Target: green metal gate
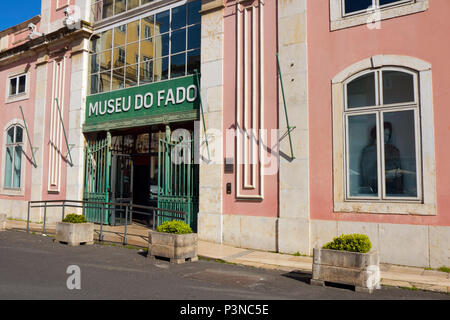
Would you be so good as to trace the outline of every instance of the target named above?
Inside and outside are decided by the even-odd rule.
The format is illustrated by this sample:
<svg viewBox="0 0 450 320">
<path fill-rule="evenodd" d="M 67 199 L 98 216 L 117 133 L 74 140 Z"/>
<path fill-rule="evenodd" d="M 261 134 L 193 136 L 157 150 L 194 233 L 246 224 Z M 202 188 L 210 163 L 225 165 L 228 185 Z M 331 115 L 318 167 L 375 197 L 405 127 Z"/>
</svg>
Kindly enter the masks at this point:
<svg viewBox="0 0 450 320">
<path fill-rule="evenodd" d="M 190 140 L 175 142 L 170 142 L 170 134 L 167 134 L 165 140 L 159 138 L 158 163 L 158 208 L 188 212 L 188 217 L 187 222 L 196 233 L 197 227 L 198 201 L 198 165 L 194 164 L 194 142 Z M 158 218 L 158 225 L 168 218 Z M 180 216 L 180 220 L 184 218 Z"/>
<path fill-rule="evenodd" d="M 85 148 L 85 168 L 83 201 L 105 202 L 109 202 L 110 178 L 111 156 L 110 146 L 111 144 L 111 135 L 108 133 L 106 138 L 88 142 Z M 96 206 L 90 205 L 85 210 L 86 219 L 91 222 L 100 223 L 102 214 L 100 204 L 97 209 Z M 110 218 L 109 210 L 105 210 L 103 213 L 103 223 L 109 224 Z"/>
</svg>

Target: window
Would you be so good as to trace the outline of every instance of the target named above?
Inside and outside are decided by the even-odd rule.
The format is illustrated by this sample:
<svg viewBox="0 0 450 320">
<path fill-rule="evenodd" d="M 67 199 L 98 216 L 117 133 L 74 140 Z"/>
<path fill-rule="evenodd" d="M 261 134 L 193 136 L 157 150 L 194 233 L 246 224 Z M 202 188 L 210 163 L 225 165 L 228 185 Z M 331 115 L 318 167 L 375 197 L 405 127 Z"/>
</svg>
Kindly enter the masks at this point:
<svg viewBox="0 0 450 320">
<path fill-rule="evenodd" d="M 10 96 L 14 96 L 25 93 L 26 91 L 26 75 L 19 75 L 21 76 L 16 76 L 12 78 L 11 77 L 9 81 L 10 87 L 9 94 Z"/>
<path fill-rule="evenodd" d="M 360 25 L 369 25 L 379 21 L 426 11 L 428 8 L 428 0 L 329 0 L 330 14 L 330 30 L 332 31 Z"/>
<path fill-rule="evenodd" d="M 387 6 L 394 5 L 407 2 L 415 2 L 412 0 L 343 0 L 343 11 L 344 15 L 348 14 L 352 14 L 362 12 L 373 9 L 378 9 L 383 8 Z"/>
<path fill-rule="evenodd" d="M 332 142 L 333 162 L 333 212 L 415 215 L 432 216 L 436 215 L 436 174 L 432 72 L 430 63 L 410 56 L 394 55 L 377 55 L 356 62 L 344 69 L 333 77 L 331 86 L 332 100 L 333 137 Z"/>
<path fill-rule="evenodd" d="M 417 89 L 417 74 L 403 69 L 391 68 L 382 68 L 377 70 L 372 70 L 352 77 L 344 86 L 346 100 L 344 113 L 346 130 L 345 150 L 346 160 L 346 191 L 347 199 L 375 199 L 379 200 L 400 199 L 420 200 L 421 194 L 420 176 L 419 129 L 419 107 Z"/>
<path fill-rule="evenodd" d="M 4 187 L 17 189 L 21 187 L 21 173 L 22 159 L 23 137 L 23 130 L 21 126 L 16 125 L 11 127 L 7 130 L 6 145 L 5 169 L 4 182 Z"/>
<path fill-rule="evenodd" d="M 94 36 L 91 42 L 91 50 L 89 68 L 89 94 L 108 92 L 126 87 L 145 84 L 156 81 L 166 80 L 193 74 L 195 69 L 200 70 L 201 28 L 201 0 L 195 0 L 154 14 L 150 12 L 126 24 L 114 27 Z M 125 1 L 114 1 L 116 8 L 120 3 L 125 8 Z"/>
</svg>

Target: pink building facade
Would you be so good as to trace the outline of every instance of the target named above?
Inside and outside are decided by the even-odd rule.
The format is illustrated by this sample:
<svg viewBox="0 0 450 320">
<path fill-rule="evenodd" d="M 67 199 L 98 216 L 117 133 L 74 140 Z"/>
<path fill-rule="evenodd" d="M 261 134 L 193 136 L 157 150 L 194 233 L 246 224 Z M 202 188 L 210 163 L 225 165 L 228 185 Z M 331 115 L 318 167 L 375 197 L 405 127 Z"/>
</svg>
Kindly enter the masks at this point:
<svg viewBox="0 0 450 320">
<path fill-rule="evenodd" d="M 442 41 L 450 27 L 444 15 L 450 8 L 447 0 L 425 1 L 280 0 L 276 1 L 210 1 L 208 15 L 215 23 L 212 32 L 203 24 L 204 35 L 218 34 L 217 41 L 209 46 L 207 59 L 202 59 L 202 70 L 222 70 L 210 74 L 202 84 L 202 92 L 213 106 L 207 109 L 209 125 L 222 133 L 223 152 L 219 157 L 226 165 L 202 165 L 200 180 L 199 234 L 202 239 L 249 248 L 311 255 L 314 247 L 320 246 L 341 234 L 364 233 L 370 237 L 374 249 L 379 251 L 382 262 L 405 265 L 437 267 L 450 264 L 449 170 L 446 143 L 449 133 L 448 99 L 449 45 Z M 221 91 L 223 104 L 212 102 L 217 90 Z M 270 171 L 271 157 L 276 159 L 276 173 Z M 278 129 L 278 135 L 271 139 L 270 129 Z M 251 163 L 255 154 L 259 155 L 259 162 Z M 269 134 L 252 134 L 250 129 Z"/>
<path fill-rule="evenodd" d="M 56 200 L 66 199 L 68 194 L 77 195 L 79 191 L 78 178 L 82 173 L 83 155 L 81 151 L 84 142 L 80 133 L 81 121 L 80 115 L 83 85 L 82 81 L 84 46 L 91 32 L 81 23 L 78 29 L 67 26 L 65 10 L 73 8 L 75 4 L 84 9 L 83 1 L 42 1 L 41 14 L 27 21 L 0 32 L 1 43 L 0 60 L 0 96 L 3 110 L 0 118 L 2 149 L 2 153 L 0 161 L 1 173 L 0 201 L 1 211 L 14 219 L 27 219 L 27 201 Z M 43 210 L 36 209 L 31 212 L 31 220 L 36 221 L 43 221 Z M 49 210 L 47 220 L 52 221 L 58 217 Z"/>
</svg>

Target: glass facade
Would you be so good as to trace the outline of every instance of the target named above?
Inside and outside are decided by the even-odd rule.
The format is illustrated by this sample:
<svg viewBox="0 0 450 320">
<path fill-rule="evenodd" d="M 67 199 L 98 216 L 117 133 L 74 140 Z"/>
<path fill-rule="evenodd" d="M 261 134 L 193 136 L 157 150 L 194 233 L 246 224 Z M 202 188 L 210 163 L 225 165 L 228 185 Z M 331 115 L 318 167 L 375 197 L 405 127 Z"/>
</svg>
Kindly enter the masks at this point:
<svg viewBox="0 0 450 320">
<path fill-rule="evenodd" d="M 197 0 L 154 14 L 133 21 L 110 29 L 99 34 L 91 40 L 91 49 L 89 69 L 89 94 L 95 94 L 180 77 L 194 73 L 194 69 L 200 70 L 201 16 L 200 18 L 201 1 Z"/>
</svg>

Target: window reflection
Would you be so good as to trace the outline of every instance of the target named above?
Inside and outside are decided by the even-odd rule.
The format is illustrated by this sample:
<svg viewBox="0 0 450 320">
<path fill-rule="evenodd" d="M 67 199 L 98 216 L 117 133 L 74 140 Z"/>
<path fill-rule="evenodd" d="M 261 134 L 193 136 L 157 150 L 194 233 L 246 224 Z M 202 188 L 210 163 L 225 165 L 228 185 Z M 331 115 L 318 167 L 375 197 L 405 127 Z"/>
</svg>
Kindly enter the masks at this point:
<svg viewBox="0 0 450 320">
<path fill-rule="evenodd" d="M 149 15 L 107 30 L 92 37 L 89 67 L 89 93 L 91 94 L 159 81 L 193 74 L 195 69 L 200 70 L 200 64 L 201 26 L 200 28 L 201 17 L 199 12 L 201 8 L 201 1 L 197 0 L 156 14 Z M 115 14 L 134 8 L 153 1 L 123 0 L 103 2 L 103 7 L 108 9 L 109 14 Z"/>
</svg>

